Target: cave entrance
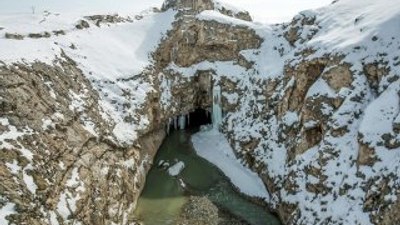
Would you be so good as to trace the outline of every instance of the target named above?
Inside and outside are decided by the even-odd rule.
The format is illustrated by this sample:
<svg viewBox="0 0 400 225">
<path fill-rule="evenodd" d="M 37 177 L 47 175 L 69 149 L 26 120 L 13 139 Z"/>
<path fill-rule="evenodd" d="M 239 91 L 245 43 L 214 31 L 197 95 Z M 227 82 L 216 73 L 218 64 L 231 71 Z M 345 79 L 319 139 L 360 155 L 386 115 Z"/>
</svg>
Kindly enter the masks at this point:
<svg viewBox="0 0 400 225">
<path fill-rule="evenodd" d="M 197 108 L 196 110 L 188 114 L 190 119 L 189 124 L 187 124 L 187 128 L 196 128 L 201 126 L 204 125 L 212 124 L 211 113 L 207 110 L 205 110 L 201 108 Z"/>
<path fill-rule="evenodd" d="M 200 108 L 198 108 L 188 114 L 178 116 L 170 120 L 169 129 L 167 130 L 179 130 L 194 129 L 198 128 L 203 125 L 207 125 L 212 124 L 212 118 L 211 113 L 207 110 Z"/>
</svg>

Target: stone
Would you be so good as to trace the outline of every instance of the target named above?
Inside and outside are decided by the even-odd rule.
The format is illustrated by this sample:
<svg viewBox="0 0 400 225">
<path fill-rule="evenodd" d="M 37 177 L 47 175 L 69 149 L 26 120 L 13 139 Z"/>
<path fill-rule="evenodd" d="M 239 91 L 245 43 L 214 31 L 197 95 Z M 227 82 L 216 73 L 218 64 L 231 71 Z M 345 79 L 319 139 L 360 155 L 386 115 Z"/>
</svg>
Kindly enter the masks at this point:
<svg viewBox="0 0 400 225">
<path fill-rule="evenodd" d="M 350 65 L 341 65 L 332 68 L 322 74 L 322 78 L 326 80 L 330 87 L 331 87 L 337 92 L 341 90 L 343 88 L 350 88 L 351 84 L 352 84 L 353 80 L 352 74 L 350 70 Z"/>
<path fill-rule="evenodd" d="M 20 34 L 5 33 L 5 38 L 8 39 L 23 40 L 24 38 L 24 36 Z"/>
</svg>

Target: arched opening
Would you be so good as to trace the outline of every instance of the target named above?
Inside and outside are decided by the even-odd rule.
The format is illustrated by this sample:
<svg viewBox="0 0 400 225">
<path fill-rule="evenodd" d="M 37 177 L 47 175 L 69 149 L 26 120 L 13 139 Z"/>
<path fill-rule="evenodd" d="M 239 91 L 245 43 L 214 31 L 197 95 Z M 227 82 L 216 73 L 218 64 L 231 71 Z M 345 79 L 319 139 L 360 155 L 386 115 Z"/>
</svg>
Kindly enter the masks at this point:
<svg viewBox="0 0 400 225">
<path fill-rule="evenodd" d="M 211 114 L 208 110 L 205 110 L 201 108 L 197 108 L 196 110 L 190 113 L 189 114 L 189 118 L 190 120 L 188 125 L 187 128 L 195 128 L 199 127 L 203 125 L 207 125 L 212 123 Z"/>
<path fill-rule="evenodd" d="M 210 112 L 209 111 L 202 108 L 198 108 L 193 111 L 187 114 L 177 116 L 170 120 L 169 124 L 167 128 L 169 133 L 172 130 L 179 130 L 194 129 L 198 128 L 203 125 L 213 124 L 212 123 L 212 117 Z"/>
</svg>

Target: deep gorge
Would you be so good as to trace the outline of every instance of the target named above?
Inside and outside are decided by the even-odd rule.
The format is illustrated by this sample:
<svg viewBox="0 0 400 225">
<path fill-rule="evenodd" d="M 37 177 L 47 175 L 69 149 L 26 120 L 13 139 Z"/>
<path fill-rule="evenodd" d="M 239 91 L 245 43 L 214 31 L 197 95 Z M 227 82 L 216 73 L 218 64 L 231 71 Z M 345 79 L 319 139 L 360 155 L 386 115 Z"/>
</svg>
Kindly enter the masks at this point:
<svg viewBox="0 0 400 225">
<path fill-rule="evenodd" d="M 326 7 L 300 12 L 290 22 L 279 24 L 254 23 L 249 13 L 215 0 L 166 0 L 162 7 L 150 9 L 139 14 L 74 14 L 45 11 L 35 14 L 0 15 L 0 224 L 65 225 L 137 225 L 140 220 L 158 222 L 146 205 L 155 200 L 156 207 L 172 204 L 161 219 L 189 221 L 200 211 L 208 215 L 206 225 L 231 219 L 236 223 L 262 224 L 272 211 L 283 224 L 294 225 L 320 224 L 325 225 L 400 225 L 400 57 L 396 49 L 400 49 L 400 32 L 396 28 L 400 20 L 400 3 L 387 0 L 339 0 Z M 203 124 L 212 124 L 200 132 L 194 133 Z M 239 191 L 257 199 L 244 197 Z M 171 203 L 169 196 L 177 197 Z"/>
</svg>

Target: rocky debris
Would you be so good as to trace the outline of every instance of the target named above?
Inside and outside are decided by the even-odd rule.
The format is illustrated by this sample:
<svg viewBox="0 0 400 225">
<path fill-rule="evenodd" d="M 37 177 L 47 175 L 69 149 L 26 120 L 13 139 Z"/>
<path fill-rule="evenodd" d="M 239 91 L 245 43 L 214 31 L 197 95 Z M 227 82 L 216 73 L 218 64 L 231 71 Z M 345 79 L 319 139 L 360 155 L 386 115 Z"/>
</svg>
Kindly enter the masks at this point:
<svg viewBox="0 0 400 225">
<path fill-rule="evenodd" d="M 48 32 L 44 32 L 42 33 L 32 33 L 28 34 L 28 37 L 31 38 L 36 39 L 43 38 L 47 38 L 51 37 L 51 34 Z"/>
<path fill-rule="evenodd" d="M 209 200 L 205 197 L 190 197 L 187 203 L 183 206 L 180 221 L 178 224 L 209 225 L 218 225 L 218 219 L 219 221 L 218 212 L 218 208 Z"/>
<path fill-rule="evenodd" d="M 214 2 L 211 0 L 197 0 L 193 1 L 187 0 L 166 0 L 168 1 L 164 1 L 162 8 L 163 12 L 169 9 L 173 9 L 177 10 L 182 9 L 187 9 L 199 12 L 206 10 L 213 10 L 214 8 Z"/>
<path fill-rule="evenodd" d="M 286 28 L 285 26 L 284 36 L 289 43 L 293 46 L 294 46 L 296 42 L 300 42 L 297 44 L 302 44 L 309 40 L 310 40 L 315 36 L 319 29 L 319 27 L 317 23 L 316 22 L 316 16 L 310 11 L 304 11 L 296 16 L 292 21 Z"/>
<path fill-rule="evenodd" d="M 77 24 L 75 25 L 76 29 L 83 30 L 81 29 L 86 29 L 90 27 L 90 24 L 85 20 L 79 20 Z"/>
<path fill-rule="evenodd" d="M 129 17 L 125 18 L 118 15 L 119 14 L 115 14 L 113 15 L 98 15 L 86 16 L 85 18 L 90 21 L 93 21 L 99 28 L 101 25 L 102 24 L 111 24 L 128 22 L 132 22 L 133 20 Z"/>
<path fill-rule="evenodd" d="M 370 87 L 377 92 L 379 91 L 379 85 L 383 77 L 389 74 L 390 71 L 389 70 L 384 64 L 380 63 L 371 63 L 373 64 L 368 64 L 364 65 L 364 73 L 367 77 Z"/>
<path fill-rule="evenodd" d="M 52 32 L 53 34 L 57 36 L 64 35 L 67 33 L 63 30 L 56 30 Z"/>
<path fill-rule="evenodd" d="M 252 21 L 252 17 L 250 15 L 247 11 L 242 11 L 236 12 L 232 10 L 228 9 L 223 6 L 221 6 L 218 10 L 221 14 L 235 18 L 240 19 L 246 21 Z"/>
<path fill-rule="evenodd" d="M 22 40 L 25 38 L 37 39 L 46 38 L 50 38 L 52 35 L 53 34 L 57 36 L 66 34 L 65 31 L 61 30 L 54 30 L 56 31 L 48 32 L 47 31 L 40 33 L 30 33 L 26 35 L 6 33 L 5 36 L 6 39 Z"/>
<path fill-rule="evenodd" d="M 206 10 L 214 10 L 224 15 L 243 20 L 248 21 L 252 21 L 252 19 L 250 15 L 247 11 L 239 11 L 236 9 L 231 9 L 231 8 L 220 3 L 212 0 L 166 0 L 163 5 L 162 7 L 162 11 L 165 11 L 169 9 L 180 10 L 188 10 L 193 12 L 196 14 Z"/>
<path fill-rule="evenodd" d="M 179 225 L 229 225 L 247 225 L 247 223 L 236 218 L 228 213 L 221 210 L 216 206 L 206 197 L 197 197 L 191 196 L 186 204 L 183 206 L 182 211 L 177 223 Z"/>
<path fill-rule="evenodd" d="M 5 38 L 7 39 L 22 40 L 24 39 L 24 36 L 20 34 L 5 33 Z"/>
</svg>

